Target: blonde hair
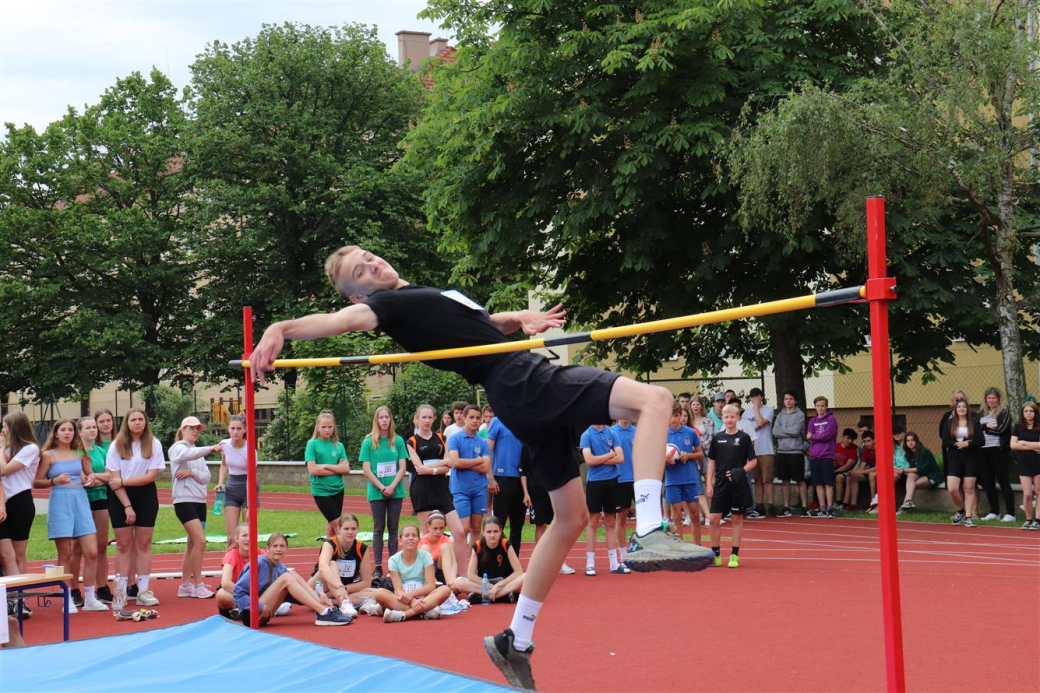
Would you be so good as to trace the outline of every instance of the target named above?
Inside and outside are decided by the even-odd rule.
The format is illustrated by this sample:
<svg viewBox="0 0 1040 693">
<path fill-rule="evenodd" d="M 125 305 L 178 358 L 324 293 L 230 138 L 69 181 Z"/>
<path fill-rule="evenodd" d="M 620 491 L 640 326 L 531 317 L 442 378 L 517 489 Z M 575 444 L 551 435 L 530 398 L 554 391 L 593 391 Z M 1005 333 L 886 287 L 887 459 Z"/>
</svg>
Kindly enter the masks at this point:
<svg viewBox="0 0 1040 693">
<path fill-rule="evenodd" d="M 132 458 L 132 436 L 129 430 L 129 419 L 132 414 L 139 413 L 145 418 L 145 426 L 140 436 L 141 453 L 143 457 L 148 458 L 152 457 L 154 436 L 150 428 L 150 424 L 146 413 L 143 409 L 135 407 L 128 410 L 124 416 L 119 431 L 115 437 L 113 444 L 121 458 L 128 460 Z"/>
<path fill-rule="evenodd" d="M 722 414 L 731 413 L 739 416 L 741 410 L 736 405 L 728 404 L 722 408 Z"/>
<path fill-rule="evenodd" d="M 331 419 L 333 423 L 333 432 L 330 440 L 335 443 L 339 443 L 338 434 L 335 427 L 335 418 L 333 413 L 329 410 L 322 410 L 317 416 L 314 429 L 312 435 L 312 439 L 320 438 L 319 431 L 319 427 L 322 420 L 326 418 Z"/>
<path fill-rule="evenodd" d="M 396 435 L 393 415 L 388 406 L 382 405 L 375 410 L 372 427 L 369 437 L 371 440 L 371 445 L 373 449 L 378 449 L 380 445 L 380 431 L 378 423 L 378 417 L 380 412 L 384 410 L 390 415 L 390 422 L 387 434 L 387 439 L 393 446 Z"/>
<path fill-rule="evenodd" d="M 340 248 L 330 255 L 325 262 L 325 270 L 326 276 L 335 290 L 342 295 L 347 296 L 352 285 L 347 282 L 339 282 L 339 276 L 342 263 L 346 255 L 357 250 L 362 250 L 358 245 L 348 245 Z"/>
</svg>

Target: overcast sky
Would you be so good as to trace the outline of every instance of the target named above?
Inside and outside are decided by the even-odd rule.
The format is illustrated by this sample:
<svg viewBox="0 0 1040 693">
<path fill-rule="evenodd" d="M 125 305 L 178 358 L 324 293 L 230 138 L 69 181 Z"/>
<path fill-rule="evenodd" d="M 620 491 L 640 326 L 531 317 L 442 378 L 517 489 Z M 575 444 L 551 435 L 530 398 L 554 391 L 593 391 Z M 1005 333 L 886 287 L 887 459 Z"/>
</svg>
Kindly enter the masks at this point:
<svg viewBox="0 0 1040 693">
<path fill-rule="evenodd" d="M 179 89 L 189 82 L 189 66 L 213 39 L 229 43 L 258 34 L 263 23 L 298 22 L 313 25 L 336 25 L 348 22 L 375 25 L 393 60 L 397 60 L 397 31 L 405 29 L 431 32 L 435 38 L 445 34 L 430 21 L 416 18 L 427 3 L 413 0 L 289 0 L 267 1 L 245 0 L 93 0 L 76 2 L 39 0 L 0 0 L 0 123 L 30 124 L 40 130 L 64 115 L 69 104 L 81 112 L 85 104 L 93 104 L 116 79 L 137 71 L 147 74 L 154 65 L 169 76 Z"/>
</svg>

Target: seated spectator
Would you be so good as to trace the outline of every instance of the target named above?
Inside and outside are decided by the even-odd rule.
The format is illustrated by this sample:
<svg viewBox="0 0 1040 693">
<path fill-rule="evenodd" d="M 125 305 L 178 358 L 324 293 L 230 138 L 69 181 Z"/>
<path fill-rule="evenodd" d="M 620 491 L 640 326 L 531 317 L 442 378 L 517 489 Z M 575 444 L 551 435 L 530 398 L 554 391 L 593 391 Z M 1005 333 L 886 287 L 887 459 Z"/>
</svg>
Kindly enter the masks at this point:
<svg viewBox="0 0 1040 693">
<path fill-rule="evenodd" d="M 286 537 L 280 532 L 271 535 L 267 543 L 268 555 L 259 556 L 257 570 L 260 614 L 259 623 L 264 626 L 275 614 L 275 610 L 290 596 L 300 604 L 309 608 L 316 613 L 315 626 L 338 626 L 350 624 L 352 618 L 331 607 L 324 594 L 319 598 L 314 591 L 300 575 L 288 569 L 283 562 L 288 546 Z M 243 623 L 248 625 L 250 621 L 250 571 L 248 564 L 242 571 L 234 587 L 233 598 Z"/>
<path fill-rule="evenodd" d="M 856 465 L 859 453 L 859 448 L 855 442 L 859 435 L 855 429 L 845 428 L 842 433 L 842 437 L 835 447 L 835 492 L 837 498 L 844 499 L 845 482 L 849 473 Z M 837 510 L 846 510 L 845 502 L 838 502 Z"/>
<path fill-rule="evenodd" d="M 908 465 L 905 470 L 906 478 L 906 493 L 904 501 L 897 514 L 901 514 L 916 507 L 913 498 L 917 488 L 938 488 L 943 482 L 942 472 L 934 456 L 929 449 L 921 443 L 917 434 L 909 431 L 905 436 L 903 444 L 903 454 Z"/>
<path fill-rule="evenodd" d="M 871 496 L 876 495 L 876 450 L 874 446 L 874 433 L 868 430 L 861 434 L 862 445 L 859 450 L 859 455 L 856 466 L 848 473 L 844 502 L 848 510 L 856 510 L 860 481 L 867 480 L 870 486 Z"/>
<path fill-rule="evenodd" d="M 486 574 L 491 584 L 491 601 L 512 600 L 521 590 L 524 578 L 524 573 L 518 558 L 512 548 L 502 541 L 502 528 L 496 518 L 490 516 L 484 519 L 482 530 L 482 538 L 473 545 L 466 577 L 460 577 L 456 583 L 456 588 L 462 593 L 469 592 L 471 603 L 482 603 L 482 580 Z"/>
<path fill-rule="evenodd" d="M 419 548 L 428 552 L 433 560 L 435 568 L 435 577 L 437 582 L 445 584 L 450 588 L 454 588 L 454 584 L 458 576 L 458 572 L 453 549 L 454 545 L 453 539 L 445 534 L 446 524 L 446 516 L 438 510 L 433 510 L 428 515 L 426 523 L 427 533 L 420 538 Z"/>
<path fill-rule="evenodd" d="M 905 429 L 899 424 L 893 424 L 893 483 L 897 484 L 906 476 L 909 465 L 903 448 L 903 444 L 905 433 Z M 867 511 L 870 515 L 878 513 L 878 495 L 876 492 L 872 497 L 870 505 Z"/>
<path fill-rule="evenodd" d="M 324 540 L 311 578 L 307 583 L 313 588 L 318 580 L 322 581 L 326 595 L 345 614 L 352 617 L 356 616 L 355 605 L 359 605 L 373 594 L 372 581 L 374 570 L 374 562 L 367 545 L 357 539 L 359 524 L 357 518 L 352 513 L 345 513 L 333 522 L 337 525 L 335 536 Z"/>
<path fill-rule="evenodd" d="M 399 540 L 403 549 L 389 558 L 388 569 L 394 590 L 379 589 L 374 592 L 371 599 L 361 606 L 362 613 L 377 616 L 382 615 L 385 623 L 400 622 L 411 618 L 436 619 L 441 617 L 439 605 L 451 596 L 451 590 L 447 585 L 437 584 L 433 559 L 429 552 L 419 549 L 420 536 L 418 527 L 412 524 L 404 524 L 399 531 Z"/>
<path fill-rule="evenodd" d="M 219 614 L 228 618 L 232 617 L 231 610 L 235 608 L 233 596 L 235 585 L 244 568 L 248 565 L 249 549 L 249 529 L 248 524 L 238 524 L 229 540 L 231 547 L 225 554 L 222 563 L 220 585 L 216 593 L 216 604 Z M 261 549 L 258 555 L 265 556 L 267 552 Z"/>
</svg>

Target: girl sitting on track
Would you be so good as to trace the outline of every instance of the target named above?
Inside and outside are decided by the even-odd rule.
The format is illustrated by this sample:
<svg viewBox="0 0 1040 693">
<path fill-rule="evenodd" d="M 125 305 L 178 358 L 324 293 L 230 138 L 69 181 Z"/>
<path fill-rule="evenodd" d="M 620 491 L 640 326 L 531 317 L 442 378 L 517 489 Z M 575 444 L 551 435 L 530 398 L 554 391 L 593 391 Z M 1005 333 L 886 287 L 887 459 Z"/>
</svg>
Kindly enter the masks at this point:
<svg viewBox="0 0 1040 693">
<path fill-rule="evenodd" d="M 108 609 L 96 596 L 96 566 L 97 554 L 96 531 L 84 485 L 93 483 L 90 459 L 82 450 L 76 427 L 70 419 L 61 419 L 54 424 L 42 450 L 40 461 L 34 481 L 35 488 L 51 488 L 47 519 L 48 538 L 55 542 L 59 562 L 68 573 L 71 569 L 73 543 L 79 543 L 84 559 L 84 611 L 104 611 Z M 75 602 L 70 602 L 70 613 L 77 613 Z"/>
<path fill-rule="evenodd" d="M 354 605 L 359 605 L 375 592 L 372 588 L 373 566 L 372 556 L 366 545 L 357 539 L 359 523 L 355 515 L 346 513 L 336 520 L 337 528 L 336 535 L 323 541 L 313 575 L 308 584 L 313 587 L 319 579 L 323 582 L 326 593 L 332 602 L 340 608 L 341 612 L 351 617 L 357 616 Z"/>
<path fill-rule="evenodd" d="M 162 446 L 152 433 L 144 410 L 132 407 L 123 420 L 121 428 L 107 454 L 106 469 L 110 474 L 109 511 L 117 542 L 116 565 L 117 583 L 113 601 L 113 610 L 122 610 L 126 606 L 131 547 L 135 546 L 137 550 L 136 566 L 139 591 L 136 602 L 140 606 L 153 606 L 160 603 L 149 588 L 149 582 L 152 557 L 151 543 L 159 507 L 155 479 L 165 467 Z"/>
<path fill-rule="evenodd" d="M 349 624 L 352 619 L 331 607 L 324 595 L 319 598 L 314 591 L 298 573 L 288 570 L 283 561 L 288 545 L 286 537 L 280 531 L 271 535 L 267 543 L 267 555 L 258 556 L 258 605 L 261 610 L 259 621 L 260 625 L 266 624 L 275 614 L 276 608 L 290 596 L 298 602 L 316 613 L 315 626 L 339 626 Z M 243 623 L 248 625 L 250 621 L 249 569 L 248 564 L 242 571 L 234 587 L 233 600 Z"/>
<path fill-rule="evenodd" d="M 244 523 L 238 525 L 231 534 L 232 547 L 228 549 L 223 558 L 222 563 L 220 586 L 216 594 L 216 603 L 219 613 L 226 617 L 232 617 L 230 610 L 235 608 L 233 596 L 235 585 L 242 572 L 248 564 L 249 550 L 249 525 Z M 260 548 L 259 555 L 264 557 L 267 552 Z"/>
<path fill-rule="evenodd" d="M 327 522 L 326 537 L 334 536 L 337 528 L 335 522 L 342 513 L 344 490 L 342 475 L 349 473 L 350 469 L 344 446 L 339 442 L 334 415 L 329 410 L 323 410 L 318 415 L 312 437 L 307 444 L 305 454 L 312 496 L 319 510 Z"/>
<path fill-rule="evenodd" d="M 491 601 L 503 600 L 512 601 L 522 588 L 524 580 L 524 573 L 519 560 L 512 547 L 502 540 L 502 527 L 496 517 L 488 516 L 482 521 L 482 538 L 473 544 L 466 577 L 460 577 L 456 582 L 456 589 L 461 593 L 470 593 L 470 603 L 480 603 L 482 598 L 482 586 L 483 576 L 487 575 L 491 584 Z"/>
<path fill-rule="evenodd" d="M 977 418 L 971 415 L 967 398 L 958 398 L 948 423 L 943 432 L 943 448 L 946 452 L 945 464 L 947 479 L 947 489 L 957 511 L 951 518 L 952 524 L 959 524 L 963 521 L 965 527 L 976 527 L 978 522 L 976 514 L 978 500 L 976 484 L 980 469 L 980 450 L 984 442 L 983 430 Z"/>
<path fill-rule="evenodd" d="M 246 419 L 244 415 L 237 414 L 229 417 L 227 428 L 229 437 L 221 442 L 221 462 L 216 490 L 224 492 L 224 520 L 227 539 L 227 548 L 231 548 L 233 533 L 241 518 L 241 510 L 247 507 L 248 452 L 246 434 Z M 256 496 L 259 505 L 259 487 Z"/>
<path fill-rule="evenodd" d="M 31 491 L 40 461 L 40 449 L 28 418 L 21 412 L 12 412 L 3 418 L 0 448 L 0 469 L 4 494 L 0 501 L 0 556 L 6 576 L 26 573 L 26 550 L 31 529 L 36 513 Z"/>
<path fill-rule="evenodd" d="M 437 581 L 445 584 L 452 589 L 458 577 L 458 571 L 454 548 L 455 542 L 445 534 L 446 518 L 439 510 L 434 510 L 428 513 L 425 525 L 427 532 L 420 539 L 419 549 L 429 552 L 435 564 L 435 577 Z"/>
<path fill-rule="evenodd" d="M 362 606 L 361 611 L 374 616 L 382 615 L 385 623 L 399 622 L 412 618 L 437 619 L 441 617 L 439 606 L 450 596 L 451 590 L 448 586 L 436 583 L 433 559 L 427 551 L 419 549 L 419 528 L 411 523 L 400 527 L 400 540 L 404 549 L 390 557 L 388 566 L 394 590 L 379 589 L 375 591 L 371 600 Z"/>
<path fill-rule="evenodd" d="M 368 481 L 367 494 L 373 517 L 373 538 L 372 545 L 375 568 L 374 577 L 383 578 L 382 562 L 383 534 L 384 526 L 389 536 L 388 549 L 389 555 L 397 554 L 397 543 L 398 525 L 405 494 L 404 477 L 408 455 L 403 439 L 395 433 L 393 415 L 388 407 L 380 406 L 375 412 L 371 431 L 361 444 L 359 459 L 363 465 L 363 473 Z"/>
<path fill-rule="evenodd" d="M 913 498 L 917 488 L 936 488 L 943 482 L 942 473 L 931 451 L 921 443 L 918 435 L 913 432 L 907 432 L 903 442 L 903 452 L 908 465 L 905 471 L 906 475 L 906 493 L 904 501 L 897 514 L 916 508 Z"/>
<path fill-rule="evenodd" d="M 1025 530 L 1040 531 L 1040 522 L 1036 517 L 1036 508 L 1032 500 L 1034 492 L 1040 487 L 1040 406 L 1035 402 L 1026 402 L 1021 409 L 1021 417 L 1012 434 L 1010 448 L 1016 452 L 1019 475 L 1023 494 L 1023 507 L 1027 520 L 1021 527 Z"/>
<path fill-rule="evenodd" d="M 169 450 L 172 478 L 172 498 L 176 516 L 183 526 L 187 535 L 187 542 L 182 567 L 182 582 L 177 591 L 178 598 L 212 598 L 215 594 L 203 583 L 202 568 L 203 554 L 206 548 L 205 525 L 207 510 L 207 486 L 211 478 L 211 473 L 205 461 L 205 456 L 221 452 L 222 443 L 203 447 L 195 447 L 201 432 L 205 427 L 198 418 L 191 416 L 184 419 L 176 434 L 174 443 Z"/>
</svg>

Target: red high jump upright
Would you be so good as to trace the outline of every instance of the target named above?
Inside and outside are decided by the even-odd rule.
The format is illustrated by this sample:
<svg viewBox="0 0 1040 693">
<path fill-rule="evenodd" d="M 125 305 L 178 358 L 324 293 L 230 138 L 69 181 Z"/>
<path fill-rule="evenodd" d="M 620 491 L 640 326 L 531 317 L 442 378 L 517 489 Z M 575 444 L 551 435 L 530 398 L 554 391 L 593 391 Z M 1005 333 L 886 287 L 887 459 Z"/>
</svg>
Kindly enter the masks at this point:
<svg viewBox="0 0 1040 693">
<path fill-rule="evenodd" d="M 256 449 L 257 442 L 255 420 L 254 383 L 250 367 L 244 370 L 245 389 L 245 408 L 247 435 L 247 497 L 250 552 L 249 550 L 249 562 L 250 628 L 259 629 L 258 588 L 258 533 L 257 510 L 258 506 L 257 491 Z M 244 361 L 250 357 L 254 346 L 252 333 L 253 321 L 252 310 L 250 306 L 243 307 Z"/>
<path fill-rule="evenodd" d="M 870 312 L 875 437 L 877 452 L 878 513 L 880 538 L 883 616 L 887 688 L 891 693 L 904 693 L 905 684 L 895 505 L 893 458 L 892 410 L 888 313 L 888 301 L 895 298 L 895 281 L 887 276 L 884 210 L 884 197 L 876 196 L 867 199 L 867 243 L 869 278 L 866 284 L 866 295 Z"/>
</svg>

